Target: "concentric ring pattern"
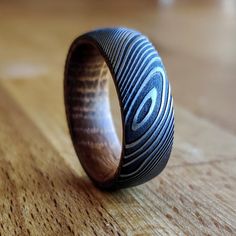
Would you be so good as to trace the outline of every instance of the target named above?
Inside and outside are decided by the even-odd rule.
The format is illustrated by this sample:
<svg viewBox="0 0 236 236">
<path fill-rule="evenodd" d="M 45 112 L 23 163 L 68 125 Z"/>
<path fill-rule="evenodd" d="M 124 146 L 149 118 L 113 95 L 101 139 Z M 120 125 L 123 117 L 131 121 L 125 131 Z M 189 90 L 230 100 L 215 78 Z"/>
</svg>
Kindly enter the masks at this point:
<svg viewBox="0 0 236 236">
<path fill-rule="evenodd" d="M 121 105 L 123 110 L 124 132 L 123 157 L 117 180 L 117 184 L 123 186 L 130 186 L 142 183 L 152 178 L 161 172 L 168 160 L 172 148 L 174 129 L 174 121 L 173 102 L 170 85 L 161 59 L 156 50 L 147 37 L 136 31 L 124 28 L 106 28 L 90 32 L 85 35 L 98 43 L 101 50 L 106 58 L 113 75 L 121 101 Z"/>
</svg>

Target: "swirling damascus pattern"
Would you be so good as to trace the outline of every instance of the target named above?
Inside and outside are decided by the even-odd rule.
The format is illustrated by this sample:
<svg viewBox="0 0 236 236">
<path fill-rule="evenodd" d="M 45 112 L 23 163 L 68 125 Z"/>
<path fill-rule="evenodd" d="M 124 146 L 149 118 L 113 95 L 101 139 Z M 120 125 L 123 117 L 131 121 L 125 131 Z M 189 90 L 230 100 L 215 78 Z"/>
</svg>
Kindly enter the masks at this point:
<svg viewBox="0 0 236 236">
<path fill-rule="evenodd" d="M 124 28 L 119 28 L 111 29 L 102 29 L 91 32 L 87 35 L 98 43 L 107 58 L 110 68 L 113 72 L 113 76 L 116 83 L 123 110 L 124 132 L 124 157 L 122 161 L 118 178 L 117 183 L 121 185 L 134 185 L 145 182 L 160 173 L 166 164 L 172 148 L 174 129 L 174 121 L 173 102 L 170 85 L 161 59 L 156 50 L 147 37 L 136 31 Z"/>
</svg>

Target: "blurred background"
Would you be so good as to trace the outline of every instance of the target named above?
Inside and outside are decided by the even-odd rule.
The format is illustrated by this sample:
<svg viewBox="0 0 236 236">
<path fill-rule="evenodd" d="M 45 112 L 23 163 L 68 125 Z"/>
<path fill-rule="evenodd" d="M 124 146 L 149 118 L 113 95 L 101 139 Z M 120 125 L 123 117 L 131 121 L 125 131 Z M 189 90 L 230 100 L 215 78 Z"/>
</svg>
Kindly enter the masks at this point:
<svg viewBox="0 0 236 236">
<path fill-rule="evenodd" d="M 235 235 L 236 203 L 236 104 L 236 0 L 122 0 L 114 1 L 108 0 L 58 1 L 0 0 L 0 235 L 140 235 L 140 231 L 144 235 Z M 163 173 L 152 181 L 139 187 L 118 192 L 113 194 L 101 192 L 94 187 L 83 171 L 73 149 L 66 122 L 63 100 L 63 76 L 65 59 L 70 45 L 74 38 L 83 33 L 96 28 L 110 26 L 123 26 L 133 28 L 147 35 L 155 45 L 164 62 L 172 88 L 175 105 L 176 128 L 174 146 L 171 159 Z"/>
<path fill-rule="evenodd" d="M 63 67 L 69 45 L 75 37 L 84 32 L 98 27 L 113 26 L 124 26 L 134 28 L 149 36 L 159 51 L 165 64 L 171 83 L 176 103 L 185 107 L 197 115 L 205 117 L 232 132 L 236 132 L 235 92 L 236 78 L 236 0 L 202 0 L 194 1 L 156 0 L 108 1 L 104 0 L 96 1 L 92 0 L 80 1 L 8 1 L 0 0 L 0 80 L 35 79 L 44 81 L 47 87 L 47 80 L 58 80 L 59 85 L 63 77 Z M 20 82 L 15 86 L 20 88 Z"/>
</svg>

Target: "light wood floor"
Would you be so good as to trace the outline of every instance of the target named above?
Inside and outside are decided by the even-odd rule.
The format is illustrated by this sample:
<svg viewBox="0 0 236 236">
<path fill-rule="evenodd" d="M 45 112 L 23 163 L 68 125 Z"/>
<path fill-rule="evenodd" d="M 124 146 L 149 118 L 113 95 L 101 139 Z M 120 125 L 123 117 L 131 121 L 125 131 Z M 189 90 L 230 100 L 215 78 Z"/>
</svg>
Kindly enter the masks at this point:
<svg viewBox="0 0 236 236">
<path fill-rule="evenodd" d="M 212 1 L 153 1 L 99 1 L 91 0 L 78 2 L 60 1 L 49 1 L 18 1 L 10 3 L 1 0 L 0 7 L 0 235 L 230 235 L 236 235 L 236 61 L 236 0 Z M 133 188 L 110 193 L 102 192 L 95 188 L 83 171 L 73 150 L 66 123 L 63 104 L 63 68 L 68 48 L 73 39 L 81 33 L 98 27 L 119 25 L 134 28 L 148 35 L 155 44 L 164 61 L 172 86 L 175 103 L 176 124 L 174 149 L 170 161 L 162 174 L 146 184 Z"/>
</svg>

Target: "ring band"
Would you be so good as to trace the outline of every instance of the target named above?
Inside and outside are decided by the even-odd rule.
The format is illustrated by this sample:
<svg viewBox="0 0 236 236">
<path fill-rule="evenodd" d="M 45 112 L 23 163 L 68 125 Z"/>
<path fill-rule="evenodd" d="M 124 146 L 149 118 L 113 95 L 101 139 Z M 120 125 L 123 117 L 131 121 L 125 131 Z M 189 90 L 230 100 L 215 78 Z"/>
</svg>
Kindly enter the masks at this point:
<svg viewBox="0 0 236 236">
<path fill-rule="evenodd" d="M 160 56 L 148 38 L 137 31 L 125 28 L 105 28 L 86 33 L 76 39 L 72 44 L 68 53 L 65 67 L 64 88 L 64 96 L 68 125 L 75 150 L 86 173 L 98 187 L 108 189 L 129 187 L 141 184 L 158 175 L 166 165 L 172 149 L 174 130 L 174 119 L 173 102 L 170 85 Z M 123 135 L 121 147 L 114 127 L 109 105 L 108 86 L 108 80 L 113 80 L 115 85 L 120 107 L 123 131 Z"/>
</svg>

